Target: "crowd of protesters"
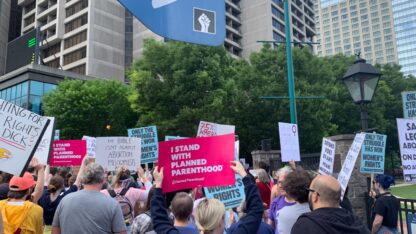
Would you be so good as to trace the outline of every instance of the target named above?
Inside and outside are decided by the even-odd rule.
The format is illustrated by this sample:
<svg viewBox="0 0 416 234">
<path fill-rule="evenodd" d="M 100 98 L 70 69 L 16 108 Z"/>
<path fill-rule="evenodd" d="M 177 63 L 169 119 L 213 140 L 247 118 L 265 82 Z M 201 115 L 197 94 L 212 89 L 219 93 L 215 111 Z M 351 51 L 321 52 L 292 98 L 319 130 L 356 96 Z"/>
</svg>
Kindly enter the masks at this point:
<svg viewBox="0 0 416 234">
<path fill-rule="evenodd" d="M 79 169 L 79 173 L 74 173 L 68 168 L 52 168 L 38 163 L 36 159 L 32 160 L 27 172 L 22 177 L 12 176 L 6 173 L 0 173 L 0 220 L 0 233 L 116 233 L 176 233 L 193 234 L 252 233 L 279 234 L 292 233 L 296 234 L 347 233 L 398 233 L 397 224 L 399 202 L 387 189 L 395 182 L 391 176 L 378 175 L 373 182 L 373 189 L 370 194 L 375 200 L 372 210 L 372 228 L 368 228 L 353 213 L 347 197 L 341 198 L 341 186 L 334 177 L 321 175 L 304 170 L 293 163 L 280 169 L 271 177 L 264 163 L 253 173 L 248 172 L 239 161 L 230 162 L 231 169 L 243 179 L 245 199 L 240 206 L 233 209 L 226 209 L 220 200 L 204 198 L 203 188 L 198 188 L 166 194 L 162 193 L 163 168 L 155 167 L 152 171 L 139 167 L 134 175 L 123 166 L 113 173 L 107 172 L 90 158 L 85 156 Z"/>
</svg>

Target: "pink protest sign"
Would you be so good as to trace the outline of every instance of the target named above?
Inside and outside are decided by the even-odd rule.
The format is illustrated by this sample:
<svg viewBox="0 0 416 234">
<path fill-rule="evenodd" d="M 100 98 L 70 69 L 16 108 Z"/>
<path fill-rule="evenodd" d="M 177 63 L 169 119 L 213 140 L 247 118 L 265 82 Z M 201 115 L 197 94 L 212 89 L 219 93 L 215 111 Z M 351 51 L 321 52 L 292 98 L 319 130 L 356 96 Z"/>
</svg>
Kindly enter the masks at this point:
<svg viewBox="0 0 416 234">
<path fill-rule="evenodd" d="M 81 165 L 82 160 L 87 152 L 86 140 L 56 140 L 53 144 L 52 154 L 50 160 L 50 166 L 77 166 Z"/>
<path fill-rule="evenodd" d="M 159 158 L 158 165 L 164 168 L 163 191 L 168 192 L 201 186 L 201 187 L 218 186 L 235 185 L 235 176 L 234 172 L 230 167 L 230 161 L 234 161 L 234 144 L 235 134 L 210 137 L 192 138 L 180 140 L 159 142 Z"/>
</svg>

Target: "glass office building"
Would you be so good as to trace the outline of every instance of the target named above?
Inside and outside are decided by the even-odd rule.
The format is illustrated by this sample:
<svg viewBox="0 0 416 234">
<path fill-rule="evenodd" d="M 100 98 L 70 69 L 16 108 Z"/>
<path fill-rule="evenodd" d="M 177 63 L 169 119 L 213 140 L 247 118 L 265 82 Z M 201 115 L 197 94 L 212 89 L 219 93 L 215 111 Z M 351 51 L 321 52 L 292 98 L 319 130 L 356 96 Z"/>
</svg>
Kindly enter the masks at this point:
<svg viewBox="0 0 416 234">
<path fill-rule="evenodd" d="M 402 67 L 402 72 L 408 75 L 416 76 L 416 0 L 393 0 L 392 2 L 393 6 L 394 24 L 399 63 Z"/>
<path fill-rule="evenodd" d="M 13 103 L 34 112 L 39 114 L 43 114 L 42 107 L 42 96 L 47 93 L 55 89 L 57 84 L 46 83 L 38 81 L 28 80 L 12 86 L 0 91 L 0 98 Z"/>
</svg>

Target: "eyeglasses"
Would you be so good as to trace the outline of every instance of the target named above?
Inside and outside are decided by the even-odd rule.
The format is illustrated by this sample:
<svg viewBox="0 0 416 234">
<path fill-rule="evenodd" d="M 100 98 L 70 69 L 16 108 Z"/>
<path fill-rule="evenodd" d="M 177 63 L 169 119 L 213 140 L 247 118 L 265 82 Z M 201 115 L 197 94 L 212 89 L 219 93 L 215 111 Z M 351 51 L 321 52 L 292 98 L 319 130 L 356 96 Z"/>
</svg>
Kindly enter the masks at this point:
<svg viewBox="0 0 416 234">
<path fill-rule="evenodd" d="M 315 190 L 307 187 L 305 187 L 306 190 L 310 192 L 315 193 L 319 196 L 321 195 Z"/>
</svg>

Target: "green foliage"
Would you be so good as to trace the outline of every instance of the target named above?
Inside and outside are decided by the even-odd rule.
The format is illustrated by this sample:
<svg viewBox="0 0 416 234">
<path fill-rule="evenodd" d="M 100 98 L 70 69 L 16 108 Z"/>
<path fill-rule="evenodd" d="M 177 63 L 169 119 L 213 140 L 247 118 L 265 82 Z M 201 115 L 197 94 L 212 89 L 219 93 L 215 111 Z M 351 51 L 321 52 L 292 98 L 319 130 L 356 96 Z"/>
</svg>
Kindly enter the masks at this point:
<svg viewBox="0 0 416 234">
<path fill-rule="evenodd" d="M 288 96 L 285 47 L 272 48 L 266 44 L 259 52 L 252 53 L 248 60 L 235 60 L 221 47 L 207 47 L 176 42 L 162 43 L 151 40 L 146 40 L 143 58 L 135 62 L 128 74 L 132 84 L 133 91 L 128 99 L 139 116 L 137 127 L 154 124 L 158 126 L 160 137 L 167 135 L 195 136 L 199 120 L 236 125 L 236 131 L 241 141 L 241 155 L 248 155 L 259 146 L 261 139 L 271 138 L 274 150 L 279 148 L 277 122 L 289 122 L 289 103 L 288 99 L 263 100 L 259 96 Z M 297 113 L 300 137 L 301 152 L 320 152 L 322 137 L 340 134 L 350 134 L 361 130 L 360 114 L 358 106 L 354 103 L 341 79 L 349 67 L 353 64 L 354 58 L 341 55 L 329 57 L 316 57 L 308 49 L 293 48 L 293 53 L 296 96 L 325 96 L 325 99 L 297 99 Z M 387 157 L 392 154 L 398 155 L 398 147 L 396 118 L 402 117 L 401 91 L 416 89 L 416 79 L 405 79 L 398 65 L 386 65 L 379 68 L 383 74 L 373 101 L 369 106 L 369 128 L 376 128 L 378 133 L 388 134 Z"/>
<path fill-rule="evenodd" d="M 127 128 L 132 126 L 136 117 L 129 104 L 128 97 L 130 91 L 129 87 L 117 81 L 94 80 L 84 81 L 67 79 L 59 84 L 56 90 L 46 95 L 43 100 L 45 113 L 46 116 L 56 116 L 57 128 L 60 129 L 61 138 L 66 139 L 80 139 L 83 135 L 100 136 L 119 135 L 124 137 L 127 133 Z M 111 130 L 106 128 L 107 124 L 111 126 Z"/>
</svg>

